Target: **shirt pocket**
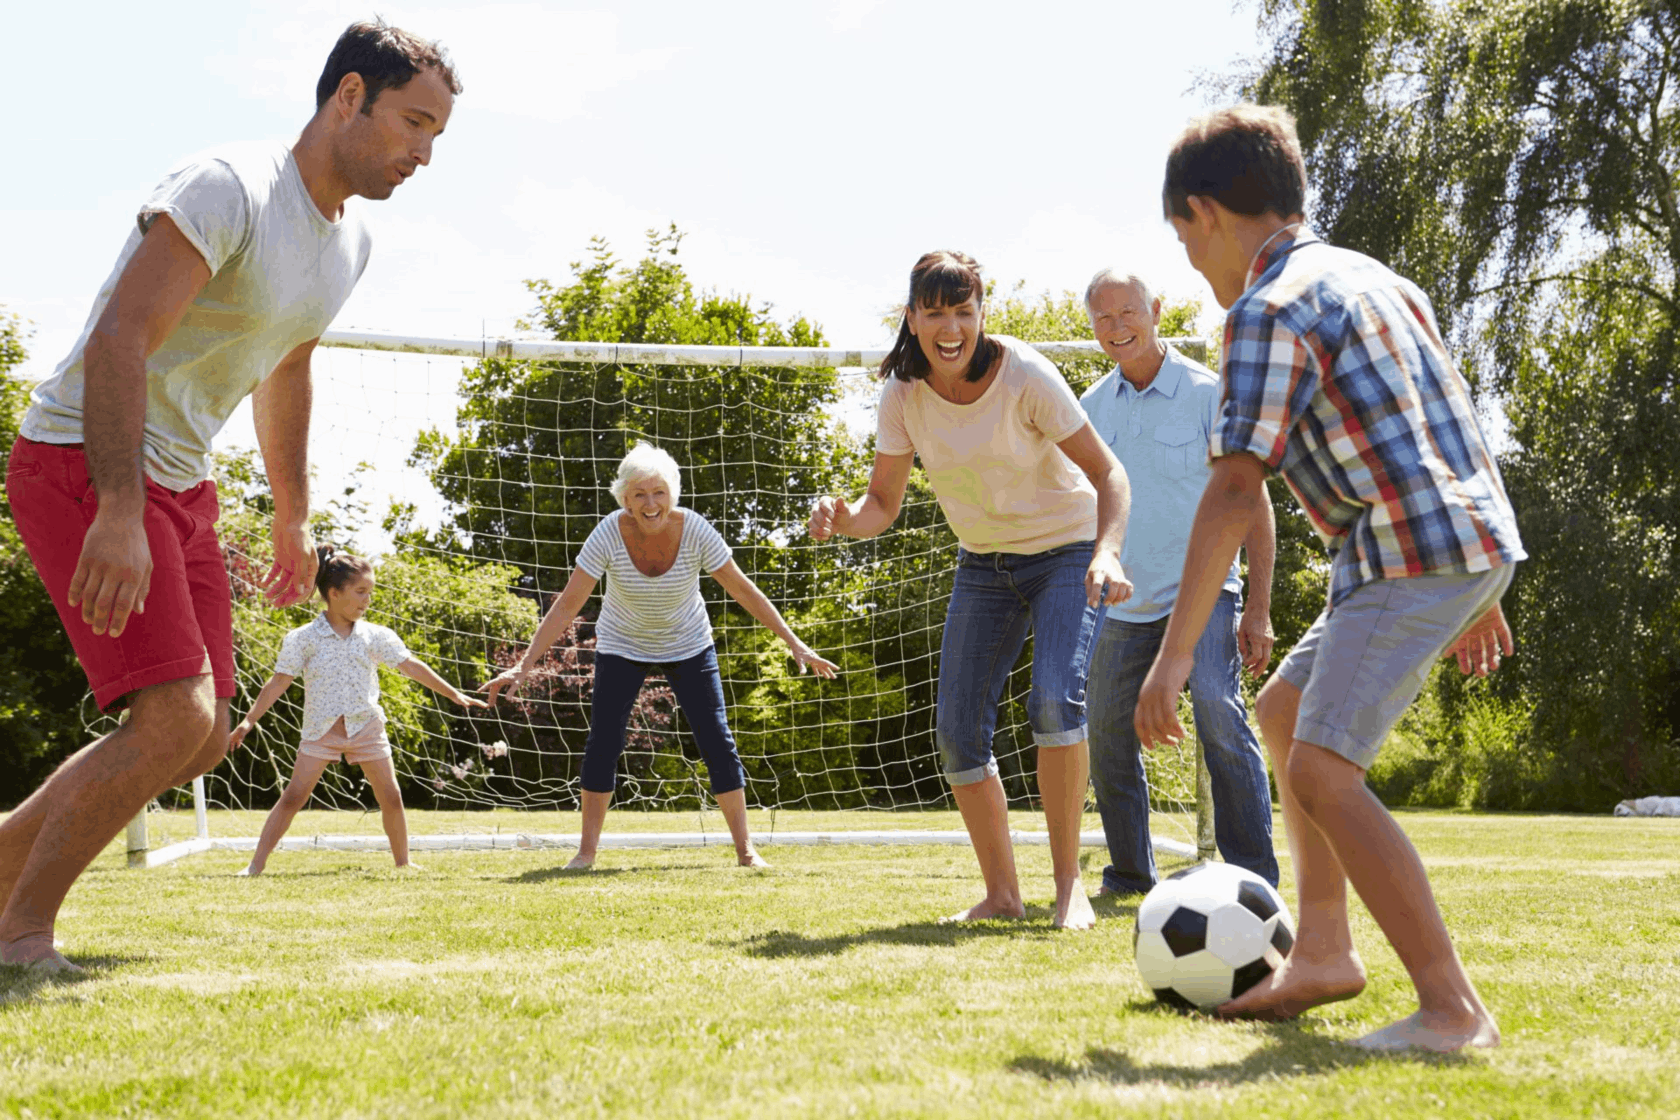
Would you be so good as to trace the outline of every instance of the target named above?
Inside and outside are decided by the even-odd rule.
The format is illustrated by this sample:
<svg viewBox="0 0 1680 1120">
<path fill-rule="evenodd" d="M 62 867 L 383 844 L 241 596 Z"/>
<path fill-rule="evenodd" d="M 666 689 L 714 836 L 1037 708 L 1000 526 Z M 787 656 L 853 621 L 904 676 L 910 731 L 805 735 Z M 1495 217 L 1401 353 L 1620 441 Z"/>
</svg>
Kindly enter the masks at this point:
<svg viewBox="0 0 1680 1120">
<path fill-rule="evenodd" d="M 1189 477 L 1194 467 L 1193 456 L 1200 456 L 1205 459 L 1207 448 L 1206 443 L 1200 441 L 1201 433 L 1196 427 L 1166 424 L 1157 426 L 1154 431 L 1154 438 L 1160 453 L 1163 476 L 1173 479 L 1183 479 Z"/>
</svg>

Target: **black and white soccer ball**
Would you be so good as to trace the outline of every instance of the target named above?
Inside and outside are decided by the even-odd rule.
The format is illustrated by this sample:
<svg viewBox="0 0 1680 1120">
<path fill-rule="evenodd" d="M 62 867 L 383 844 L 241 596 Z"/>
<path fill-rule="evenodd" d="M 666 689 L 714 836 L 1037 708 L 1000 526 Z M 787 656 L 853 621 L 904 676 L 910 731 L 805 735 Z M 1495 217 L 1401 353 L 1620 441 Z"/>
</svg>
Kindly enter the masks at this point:
<svg viewBox="0 0 1680 1120">
<path fill-rule="evenodd" d="M 1204 863 L 1177 873 L 1155 885 L 1138 909 L 1134 942 L 1137 965 L 1145 983 L 1162 1002 L 1185 1009 L 1210 1009 L 1238 996 L 1269 976 L 1291 951 L 1294 941 L 1291 917 L 1276 890 L 1258 875 L 1228 863 Z"/>
</svg>

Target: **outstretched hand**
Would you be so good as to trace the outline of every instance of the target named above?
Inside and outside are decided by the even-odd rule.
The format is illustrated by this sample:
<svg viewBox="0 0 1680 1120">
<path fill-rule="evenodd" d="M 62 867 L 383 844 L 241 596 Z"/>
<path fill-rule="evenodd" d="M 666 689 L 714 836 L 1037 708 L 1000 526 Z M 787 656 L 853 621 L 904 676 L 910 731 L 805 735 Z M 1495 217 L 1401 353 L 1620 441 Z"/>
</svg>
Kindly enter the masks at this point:
<svg viewBox="0 0 1680 1120">
<path fill-rule="evenodd" d="M 1462 674 L 1484 677 L 1499 668 L 1502 656 L 1510 656 L 1514 651 L 1514 637 L 1498 603 L 1473 623 L 1448 649 L 1448 655 L 1456 657 Z"/>
<path fill-rule="evenodd" d="M 814 506 L 808 524 L 808 534 L 817 541 L 825 541 L 831 538 L 838 529 L 839 521 L 850 513 L 845 499 L 826 496 L 819 499 Z"/>
<path fill-rule="evenodd" d="M 244 740 L 255 727 L 249 719 L 244 719 L 230 731 L 228 745 L 230 751 L 241 746 Z"/>
<path fill-rule="evenodd" d="M 802 673 L 809 671 L 824 679 L 834 679 L 839 666 L 821 657 L 801 642 L 790 645 L 790 654 L 799 665 Z"/>
<path fill-rule="evenodd" d="M 495 704 L 504 691 L 510 699 L 529 679 L 530 671 L 516 667 L 504 671 L 481 688 L 487 695 L 487 701 L 479 704 L 483 707 L 488 707 Z"/>
<path fill-rule="evenodd" d="M 486 709 L 490 707 L 490 703 L 472 696 L 457 691 L 451 698 L 456 704 L 467 708 Z"/>
</svg>

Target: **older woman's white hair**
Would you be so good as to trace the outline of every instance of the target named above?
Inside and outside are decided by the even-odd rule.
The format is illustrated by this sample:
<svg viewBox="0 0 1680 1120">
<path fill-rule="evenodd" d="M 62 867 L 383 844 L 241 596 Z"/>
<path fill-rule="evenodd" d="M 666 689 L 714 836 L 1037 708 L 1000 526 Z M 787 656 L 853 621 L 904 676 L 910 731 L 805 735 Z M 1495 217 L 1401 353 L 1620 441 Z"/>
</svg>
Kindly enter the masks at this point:
<svg viewBox="0 0 1680 1120">
<path fill-rule="evenodd" d="M 679 500 L 681 491 L 679 465 L 669 453 L 647 442 L 638 442 L 619 463 L 615 479 L 609 488 L 613 496 L 622 506 L 625 495 L 631 484 L 642 479 L 657 478 L 667 485 L 673 505 Z"/>
</svg>

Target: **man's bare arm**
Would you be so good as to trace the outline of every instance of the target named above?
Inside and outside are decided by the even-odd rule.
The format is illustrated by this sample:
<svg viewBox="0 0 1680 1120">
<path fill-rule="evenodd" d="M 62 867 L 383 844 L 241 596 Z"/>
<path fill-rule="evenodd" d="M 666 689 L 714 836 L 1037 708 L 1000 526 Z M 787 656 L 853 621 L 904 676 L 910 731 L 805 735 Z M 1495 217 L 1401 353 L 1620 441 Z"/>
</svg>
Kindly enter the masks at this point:
<svg viewBox="0 0 1680 1120">
<path fill-rule="evenodd" d="M 132 609 L 144 609 L 153 567 L 144 529 L 145 491 L 143 439 L 147 408 L 147 360 L 170 335 L 212 274 L 204 259 L 167 215 L 158 215 L 128 261 L 83 350 L 83 438 L 90 477 L 97 499 L 97 512 L 87 534 L 68 592 L 69 605 L 81 607 L 82 618 L 99 634 L 120 635 Z"/>
<path fill-rule="evenodd" d="M 312 407 L 311 357 L 318 338 L 302 344 L 287 354 L 253 394 L 253 420 L 275 506 L 272 530 L 274 562 L 262 583 L 268 597 L 277 607 L 286 607 L 305 600 L 311 592 L 318 563 L 308 526 L 309 504 L 307 440 Z"/>
</svg>

